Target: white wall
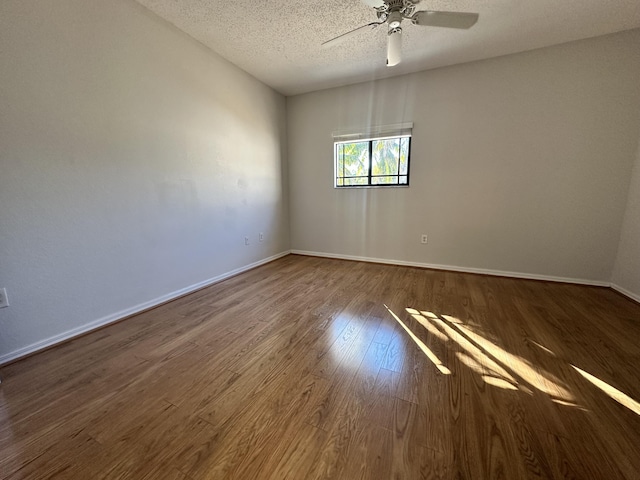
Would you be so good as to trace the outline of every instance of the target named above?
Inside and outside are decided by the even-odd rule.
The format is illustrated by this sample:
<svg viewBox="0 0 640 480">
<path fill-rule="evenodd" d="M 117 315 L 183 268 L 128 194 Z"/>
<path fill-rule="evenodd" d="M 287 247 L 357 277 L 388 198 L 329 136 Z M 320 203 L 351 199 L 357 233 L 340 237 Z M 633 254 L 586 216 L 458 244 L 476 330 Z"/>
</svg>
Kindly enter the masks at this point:
<svg viewBox="0 0 640 480">
<path fill-rule="evenodd" d="M 514 55 L 287 98 L 292 249 L 296 250 L 486 270 L 609 283 L 616 254 L 640 125 L 640 29 Z M 410 188 L 333 189 L 332 131 L 357 127 L 414 121 Z M 420 233 L 428 233 L 429 244 L 419 244 Z M 637 227 L 637 215 L 628 221 Z"/>
<path fill-rule="evenodd" d="M 615 287 L 640 302 L 640 141 L 635 163 L 631 177 L 631 183 L 622 230 L 619 247 L 612 280 Z"/>
<path fill-rule="evenodd" d="M 77 0 L 3 0 L 0 6 L 0 287 L 7 287 L 11 306 L 0 310 L 0 362 L 136 309 L 191 286 L 288 250 L 288 200 L 282 178 L 286 176 L 286 99 L 130 0 L 91 1 Z M 250 234 L 252 245 L 244 246 L 244 236 Z M 258 231 L 266 235 L 263 243 L 257 242 Z"/>
</svg>

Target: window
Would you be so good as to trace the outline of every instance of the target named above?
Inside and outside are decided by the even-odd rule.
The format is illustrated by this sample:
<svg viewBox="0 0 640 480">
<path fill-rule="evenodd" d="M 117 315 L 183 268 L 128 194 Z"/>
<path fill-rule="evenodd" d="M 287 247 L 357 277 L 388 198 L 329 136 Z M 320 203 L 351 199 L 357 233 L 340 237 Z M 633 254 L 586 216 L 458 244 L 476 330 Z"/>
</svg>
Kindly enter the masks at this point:
<svg viewBox="0 0 640 480">
<path fill-rule="evenodd" d="M 411 128 L 388 128 L 379 127 L 378 132 L 372 131 L 362 134 L 350 134 L 344 135 L 334 134 L 334 157 L 335 173 L 334 184 L 335 188 L 350 187 L 409 186 L 409 169 L 411 134 Z"/>
</svg>

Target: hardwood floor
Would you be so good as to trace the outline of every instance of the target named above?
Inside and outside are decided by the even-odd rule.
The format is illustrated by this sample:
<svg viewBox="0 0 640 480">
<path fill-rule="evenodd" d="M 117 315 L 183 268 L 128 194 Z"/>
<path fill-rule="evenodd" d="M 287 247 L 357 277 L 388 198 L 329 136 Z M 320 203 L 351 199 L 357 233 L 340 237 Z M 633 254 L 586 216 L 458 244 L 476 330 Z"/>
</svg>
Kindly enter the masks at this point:
<svg viewBox="0 0 640 480">
<path fill-rule="evenodd" d="M 236 277 L 0 369 L 0 477 L 4 479 L 346 479 L 484 479 L 493 478 L 640 479 L 640 306 L 607 289 L 289 255 Z"/>
</svg>

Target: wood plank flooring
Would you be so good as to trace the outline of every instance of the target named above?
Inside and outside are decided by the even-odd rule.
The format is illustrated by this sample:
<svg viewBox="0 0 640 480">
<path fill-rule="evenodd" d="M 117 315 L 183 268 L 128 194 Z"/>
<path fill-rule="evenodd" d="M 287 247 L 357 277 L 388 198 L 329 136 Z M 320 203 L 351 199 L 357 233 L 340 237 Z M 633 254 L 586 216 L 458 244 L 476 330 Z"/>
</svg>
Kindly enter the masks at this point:
<svg viewBox="0 0 640 480">
<path fill-rule="evenodd" d="M 640 479 L 640 306 L 607 289 L 290 255 L 236 277 L 0 369 L 0 478 L 5 479 L 403 479 Z"/>
</svg>

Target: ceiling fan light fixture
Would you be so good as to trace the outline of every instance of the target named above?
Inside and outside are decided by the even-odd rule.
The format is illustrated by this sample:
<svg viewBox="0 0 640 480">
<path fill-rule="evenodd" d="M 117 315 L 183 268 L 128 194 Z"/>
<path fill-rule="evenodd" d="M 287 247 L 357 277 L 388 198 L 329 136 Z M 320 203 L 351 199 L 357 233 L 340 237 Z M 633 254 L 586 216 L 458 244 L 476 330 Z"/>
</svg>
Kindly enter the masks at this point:
<svg viewBox="0 0 640 480">
<path fill-rule="evenodd" d="M 401 59 L 402 35 L 402 30 L 399 26 L 395 28 L 389 28 L 388 34 L 387 53 L 387 67 L 391 67 L 396 65 L 400 63 Z"/>
</svg>

